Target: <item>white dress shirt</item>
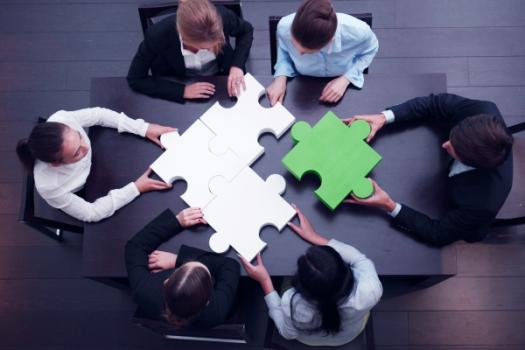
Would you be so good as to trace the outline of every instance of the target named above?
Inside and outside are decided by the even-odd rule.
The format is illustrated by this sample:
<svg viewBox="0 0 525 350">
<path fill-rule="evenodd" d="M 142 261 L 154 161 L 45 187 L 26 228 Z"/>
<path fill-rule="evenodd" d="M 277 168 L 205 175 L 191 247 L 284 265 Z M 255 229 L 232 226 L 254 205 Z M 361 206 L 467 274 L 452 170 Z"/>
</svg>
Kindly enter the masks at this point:
<svg viewBox="0 0 525 350">
<path fill-rule="evenodd" d="M 287 290 L 281 298 L 275 290 L 264 297 L 269 310 L 269 315 L 273 320 L 280 334 L 287 339 L 294 339 L 311 346 L 337 346 L 345 344 L 351 341 L 361 333 L 365 326 L 371 309 L 377 304 L 381 297 L 383 289 L 372 261 L 352 246 L 333 239 L 327 244 L 338 252 L 342 258 L 351 268 L 354 278 L 354 286 L 349 296 L 339 304 L 339 309 L 341 320 L 341 330 L 335 334 L 327 334 L 323 331 L 312 333 L 297 329 L 292 321 L 290 310 L 290 303 L 295 292 L 294 288 Z M 310 303 L 297 293 L 293 299 L 294 307 L 294 319 L 301 329 L 311 329 L 319 327 L 321 323 L 321 317 L 316 306 Z"/>
<path fill-rule="evenodd" d="M 91 203 L 74 194 L 83 187 L 90 172 L 92 155 L 91 144 L 84 127 L 98 125 L 115 128 L 120 132 L 129 132 L 145 137 L 149 124 L 140 119 L 135 120 L 128 117 L 123 113 L 118 113 L 108 109 L 96 107 L 72 111 L 59 111 L 50 116 L 47 121 L 62 123 L 77 131 L 89 148 L 88 153 L 80 160 L 74 163 L 55 166 L 51 164 L 37 160 L 34 169 L 35 185 L 39 193 L 51 207 L 60 209 L 66 213 L 79 220 L 87 222 L 96 222 L 112 215 L 117 210 L 129 203 L 140 194 L 137 188 L 133 182 L 119 189 L 111 190 L 106 196 L 102 197 Z"/>
<path fill-rule="evenodd" d="M 448 177 L 451 177 L 468 171 L 475 170 L 475 168 L 464 164 L 458 160 L 454 160 L 450 167 Z M 395 116 L 392 110 L 386 110 L 381 113 L 385 116 L 387 124 L 395 122 Z M 401 204 L 397 203 L 393 211 L 387 213 L 394 218 L 398 215 L 402 208 Z"/>
<path fill-rule="evenodd" d="M 200 49 L 195 53 L 191 51 L 184 48 L 182 38 L 179 33 L 179 37 L 181 45 L 181 51 L 185 64 L 186 70 L 186 74 L 189 76 L 199 75 L 202 76 L 210 76 L 216 74 L 218 70 L 218 66 L 216 60 L 216 55 L 212 51 L 204 49 Z"/>
</svg>

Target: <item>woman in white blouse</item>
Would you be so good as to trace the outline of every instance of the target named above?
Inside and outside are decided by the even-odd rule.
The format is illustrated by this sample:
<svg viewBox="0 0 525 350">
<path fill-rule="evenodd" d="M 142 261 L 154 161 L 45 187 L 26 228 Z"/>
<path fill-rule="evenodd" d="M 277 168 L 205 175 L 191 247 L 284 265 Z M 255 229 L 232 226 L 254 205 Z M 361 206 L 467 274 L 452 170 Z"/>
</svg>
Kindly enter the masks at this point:
<svg viewBox="0 0 525 350">
<path fill-rule="evenodd" d="M 257 265 L 253 265 L 241 257 L 242 262 L 249 276 L 260 283 L 263 289 L 270 316 L 273 320 L 280 334 L 287 339 L 295 339 L 309 346 L 338 346 L 348 343 L 360 334 L 365 327 L 371 309 L 377 304 L 382 294 L 382 287 L 372 261 L 353 247 L 333 239 L 329 240 L 318 234 L 300 210 L 296 209 L 301 224 L 288 224 L 300 237 L 313 244 L 298 260 L 296 273 L 292 281 L 292 287 L 280 297 L 274 289 L 271 279 L 259 255 Z"/>
<path fill-rule="evenodd" d="M 17 146 L 17 152 L 20 159 L 29 171 L 33 172 L 36 189 L 49 205 L 59 209 L 79 220 L 87 222 L 96 222 L 113 215 L 117 210 L 134 200 L 141 193 L 156 190 L 162 190 L 172 187 L 163 182 L 148 178 L 150 168 L 136 180 L 121 188 L 112 190 L 105 196 L 98 199 L 91 203 L 86 201 L 75 193 L 82 189 L 90 172 L 92 155 L 90 141 L 84 128 L 97 125 L 115 128 L 120 132 L 129 132 L 149 139 L 161 147 L 159 136 L 177 129 L 148 123 L 141 119 L 131 119 L 123 113 L 118 113 L 108 109 L 96 107 L 72 111 L 58 111 L 48 118 L 47 122 L 36 125 L 28 138 L 20 141 Z"/>
</svg>

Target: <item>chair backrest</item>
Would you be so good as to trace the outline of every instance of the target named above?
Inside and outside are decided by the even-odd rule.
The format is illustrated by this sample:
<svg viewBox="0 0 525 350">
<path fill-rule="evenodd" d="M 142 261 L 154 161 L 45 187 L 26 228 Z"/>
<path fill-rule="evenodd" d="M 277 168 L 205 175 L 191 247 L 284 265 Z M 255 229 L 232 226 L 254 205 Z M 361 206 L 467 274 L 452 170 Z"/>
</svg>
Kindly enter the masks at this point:
<svg viewBox="0 0 525 350">
<path fill-rule="evenodd" d="M 170 340 L 204 342 L 223 343 L 240 344 L 247 344 L 248 342 L 245 329 L 245 325 L 241 323 L 228 323 L 215 327 L 211 329 L 203 330 L 177 329 L 165 322 L 149 319 L 144 317 L 138 309 L 133 318 L 133 322 L 152 331 L 161 335 L 166 339 Z"/>
<path fill-rule="evenodd" d="M 509 226 L 525 224 L 525 208 L 524 204 L 525 196 L 525 131 L 525 121 L 516 125 L 509 127 L 509 131 L 513 134 L 514 138 L 513 151 L 513 182 L 512 189 L 507 199 L 498 214 L 496 221 L 494 222 L 494 226 Z"/>
<path fill-rule="evenodd" d="M 155 23 L 153 20 L 156 17 L 165 16 L 170 14 L 175 13 L 178 7 L 178 2 L 169 2 L 171 3 L 151 4 L 146 4 L 139 6 L 138 10 L 143 33 L 145 35 L 147 29 Z M 241 4 L 241 0 L 211 0 L 212 3 L 216 5 L 222 5 L 236 13 L 239 17 L 243 17 L 242 13 Z"/>
<path fill-rule="evenodd" d="M 277 59 L 277 27 L 278 23 L 282 16 L 269 16 L 269 33 L 270 37 L 271 71 L 272 76 L 275 72 L 275 66 Z M 367 23 L 372 29 L 372 13 L 361 13 L 359 14 L 352 14 L 350 15 L 357 18 Z M 368 68 L 364 70 L 364 74 L 368 74 Z"/>
</svg>

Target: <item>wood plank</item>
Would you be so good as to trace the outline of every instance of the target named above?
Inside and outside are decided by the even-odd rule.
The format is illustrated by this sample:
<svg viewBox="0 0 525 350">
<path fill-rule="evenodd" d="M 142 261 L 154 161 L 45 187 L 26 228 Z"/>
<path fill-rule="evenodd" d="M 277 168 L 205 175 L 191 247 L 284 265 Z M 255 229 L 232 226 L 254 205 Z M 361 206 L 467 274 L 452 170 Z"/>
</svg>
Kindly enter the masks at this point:
<svg viewBox="0 0 525 350">
<path fill-rule="evenodd" d="M 22 182 L 24 178 L 24 172 L 23 167 L 18 158 L 14 149 L 6 151 L 0 151 L 0 159 L 2 159 L 2 170 L 0 173 L 0 182 Z"/>
<path fill-rule="evenodd" d="M 373 315 L 375 343 L 378 345 L 393 345 L 408 344 L 408 313 L 404 312 L 388 312 L 374 311 Z"/>
<path fill-rule="evenodd" d="M 523 86 L 525 78 L 525 57 L 469 57 L 469 77 L 471 86 Z"/>
<path fill-rule="evenodd" d="M 525 311 L 449 311 L 445 312 L 409 312 L 410 344 L 417 345 L 474 345 L 525 345 L 525 334 L 523 331 L 523 321 L 525 318 Z"/>
<path fill-rule="evenodd" d="M 67 63 L 66 84 L 66 89 L 71 90 L 89 90 L 90 88 L 91 78 L 96 77 L 105 77 L 126 76 L 131 62 L 132 56 L 122 61 L 87 61 L 69 62 Z"/>
<path fill-rule="evenodd" d="M 21 195 L 21 190 L 22 188 L 21 183 L 0 183 L 0 214 L 18 214 L 19 210 Z"/>
<path fill-rule="evenodd" d="M 24 62 L 4 62 L 0 67 L 0 91 L 55 90 L 65 89 L 66 66 L 63 63 L 45 62 L 32 63 Z"/>
<path fill-rule="evenodd" d="M 17 144 L 20 139 L 28 137 L 31 130 L 34 125 L 34 121 L 6 121 L 0 120 L 0 152 L 14 152 Z"/>
<path fill-rule="evenodd" d="M 99 4 L 82 3 L 78 4 L 23 4 L 17 3 L 15 4 L 7 4 L 2 7 L 3 12 L 9 14 L 0 21 L 0 32 L 7 33 L 12 32 L 21 33 L 34 32 L 32 33 L 49 32 L 67 32 L 98 31 L 102 32 L 111 31 L 139 31 L 141 27 L 136 4 L 99 3 Z"/>
<path fill-rule="evenodd" d="M 138 31 L 132 32 L 69 32 L 47 33 L 0 33 L 0 41 L 2 45 L 0 52 L 0 61 L 66 61 L 75 60 L 79 61 L 92 60 L 131 60 L 142 38 L 142 33 Z"/>
<path fill-rule="evenodd" d="M 427 345 L 421 346 L 415 346 L 406 345 L 402 346 L 377 346 L 375 350 L 523 350 L 523 347 L 520 345 L 500 345 L 486 346 L 482 345 L 470 346 L 431 346 Z"/>
<path fill-rule="evenodd" d="M 521 243 L 513 244 L 489 244 L 481 243 L 457 245 L 457 253 L 458 275 L 465 276 L 525 276 L 525 251 L 523 248 L 523 235 L 521 235 Z M 523 233 L 523 228 L 520 232 Z"/>
<path fill-rule="evenodd" d="M 453 277 L 433 286 L 390 298 L 383 298 L 375 310 L 388 311 L 409 311 L 454 310 L 525 310 L 525 277 Z"/>
<path fill-rule="evenodd" d="M 64 239 L 62 242 L 58 242 L 46 236 L 34 229 L 18 221 L 18 215 L 10 214 L 2 214 L 0 217 L 0 225 L 1 229 L 0 240 L 0 245 L 5 247 L 9 246 L 17 250 L 12 246 L 50 246 L 73 245 L 82 245 L 82 235 L 71 233 L 64 233 Z"/>
<path fill-rule="evenodd" d="M 60 278 L 81 278 L 81 246 L 76 246 L 63 245 L 59 246 L 29 246 L 12 248 L 14 247 L 4 246 L 0 247 L 0 279 L 22 279 L 51 278 L 55 279 Z"/>
<path fill-rule="evenodd" d="M 0 104 L 2 107 L 0 110 L 0 118 L 3 122 L 10 121 L 20 121 L 35 122 L 39 116 L 46 118 L 52 114 L 59 110 L 72 110 L 89 107 L 89 91 L 31 91 L 29 92 L 4 92 L 0 93 Z"/>
<path fill-rule="evenodd" d="M 522 15 L 525 11 L 525 3 L 520 0 L 505 0 L 501 1 L 489 0 L 396 0 L 396 27 L 489 27 L 525 26 L 525 19 Z"/>
<path fill-rule="evenodd" d="M 489 28 L 483 27 L 481 28 L 396 28 L 384 29 L 380 28 L 373 30 L 378 38 L 380 47 L 377 57 L 397 58 L 402 57 L 455 57 L 478 56 L 525 56 L 525 46 L 515 45 L 525 35 L 525 27 L 501 27 Z M 268 30 L 255 30 L 254 39 L 258 44 L 252 48 L 250 56 L 257 59 L 266 59 L 270 58 Z"/>
</svg>

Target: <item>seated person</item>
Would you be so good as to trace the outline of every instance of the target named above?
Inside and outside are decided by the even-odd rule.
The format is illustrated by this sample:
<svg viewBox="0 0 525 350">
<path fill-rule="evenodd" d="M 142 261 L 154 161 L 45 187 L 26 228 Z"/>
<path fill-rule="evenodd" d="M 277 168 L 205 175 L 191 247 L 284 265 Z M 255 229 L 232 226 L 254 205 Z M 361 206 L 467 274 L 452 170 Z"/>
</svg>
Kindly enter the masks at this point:
<svg viewBox="0 0 525 350">
<path fill-rule="evenodd" d="M 125 257 L 128 276 L 134 299 L 141 310 L 148 318 L 165 321 L 179 328 L 209 328 L 222 324 L 227 318 L 233 305 L 240 274 L 239 264 L 234 259 L 182 245 L 177 255 L 155 250 L 161 244 L 188 227 L 198 224 L 206 224 L 201 210 L 197 208 L 188 208 L 183 210 L 176 216 L 169 210 L 164 211 L 127 242 L 125 249 Z"/>
<path fill-rule="evenodd" d="M 305 0 L 297 12 L 284 17 L 279 21 L 277 29 L 278 49 L 274 75 L 275 79 L 267 89 L 268 96 L 271 106 L 278 102 L 282 102 L 285 94 L 287 78 L 299 75 L 305 75 L 319 77 L 337 77 L 329 82 L 323 90 L 319 100 L 326 102 L 334 103 L 340 100 L 350 83 L 359 88 L 363 86 L 364 81 L 363 72 L 371 63 L 378 50 L 378 40 L 368 25 L 362 21 L 349 15 L 341 13 L 336 14 L 329 0 Z"/>
<path fill-rule="evenodd" d="M 129 85 L 134 91 L 154 97 L 179 102 L 189 99 L 209 98 L 215 91 L 215 85 L 205 82 L 198 82 L 187 85 L 161 78 L 165 76 L 187 77 L 191 76 L 228 75 L 227 89 L 229 96 L 236 96 L 240 88 L 244 86 L 244 70 L 253 39 L 253 26 L 222 5 L 216 7 L 207 0 L 180 0 L 176 15 L 165 18 L 148 29 L 131 64 L 127 78 Z M 229 37 L 236 37 L 235 49 L 229 44 Z"/>
<path fill-rule="evenodd" d="M 119 189 L 111 190 L 106 196 L 102 197 L 91 203 L 75 193 L 83 188 L 90 173 L 92 152 L 90 140 L 84 128 L 97 125 L 115 128 L 120 132 L 129 132 L 147 138 L 162 147 L 159 138 L 162 134 L 176 130 L 175 128 L 146 123 L 141 119 L 134 120 L 122 113 L 118 113 L 108 109 L 96 107 L 72 111 L 58 111 L 48 118 L 47 122 L 41 123 L 34 127 L 28 139 L 24 139 L 18 142 L 17 149 L 18 156 L 29 172 L 33 173 L 36 189 L 45 201 L 51 206 L 58 209 L 79 220 L 87 222 L 96 222 L 113 215 L 117 210 L 131 202 L 142 193 L 154 190 L 162 190 L 172 187 L 162 182 L 148 178 L 151 169 L 147 171 L 135 181 Z"/>
<path fill-rule="evenodd" d="M 505 201 L 511 189 L 513 172 L 512 148 L 513 140 L 497 107 L 493 102 L 474 100 L 451 94 L 440 94 L 416 98 L 391 108 L 377 115 L 359 115 L 345 121 L 350 123 L 358 119 L 369 121 L 372 130 L 369 141 L 385 123 L 415 120 L 438 120 L 450 137 L 441 146 L 452 158 L 448 169 L 447 190 L 449 202 L 449 209 L 440 219 L 434 219 L 406 205 L 397 203 L 374 182 L 375 193 L 367 199 L 350 198 L 346 202 L 371 206 L 384 209 L 392 216 L 394 225 L 412 236 L 432 245 L 441 246 L 460 240 L 471 242 L 483 240 L 486 236 L 491 224 Z"/>
<path fill-rule="evenodd" d="M 333 239 L 329 240 L 318 234 L 300 210 L 296 209 L 301 224 L 288 223 L 290 227 L 303 239 L 313 244 L 297 261 L 297 271 L 292 280 L 293 288 L 289 289 L 280 297 L 274 289 L 272 282 L 260 256 L 257 257 L 258 265 L 254 266 L 241 257 L 241 261 L 249 276 L 258 282 L 262 286 L 269 313 L 282 337 L 295 340 L 310 346 L 339 346 L 350 342 L 362 332 L 368 319 L 370 310 L 378 303 L 382 294 L 382 287 L 372 261 L 353 247 Z"/>
</svg>

